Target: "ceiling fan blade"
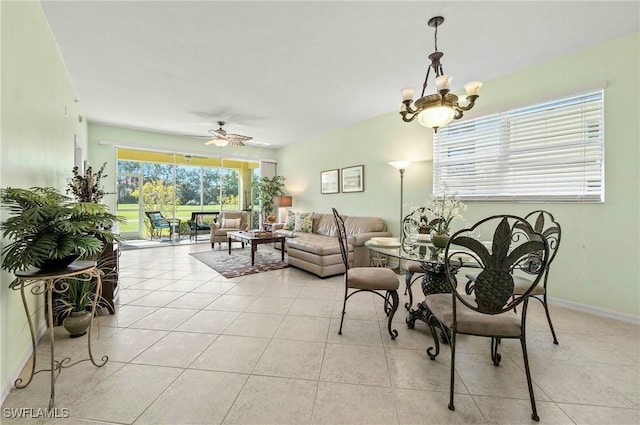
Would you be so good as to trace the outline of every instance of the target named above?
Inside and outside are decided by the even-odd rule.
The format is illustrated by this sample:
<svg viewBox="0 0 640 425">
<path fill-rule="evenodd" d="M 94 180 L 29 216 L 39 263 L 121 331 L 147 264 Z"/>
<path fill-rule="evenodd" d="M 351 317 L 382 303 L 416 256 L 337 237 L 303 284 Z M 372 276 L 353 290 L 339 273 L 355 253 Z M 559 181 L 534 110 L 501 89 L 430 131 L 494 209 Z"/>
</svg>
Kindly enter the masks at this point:
<svg viewBox="0 0 640 425">
<path fill-rule="evenodd" d="M 236 134 L 227 134 L 226 138 L 229 139 L 234 139 L 240 141 L 247 141 L 253 139 L 252 137 Z"/>
<path fill-rule="evenodd" d="M 231 138 L 228 140 L 228 144 L 232 146 L 239 146 L 237 147 L 245 146 L 245 144 L 240 140 L 238 140 Z"/>
<path fill-rule="evenodd" d="M 204 143 L 206 145 L 210 145 L 215 143 L 216 139 L 214 138 L 212 138 L 208 140 Z"/>
</svg>

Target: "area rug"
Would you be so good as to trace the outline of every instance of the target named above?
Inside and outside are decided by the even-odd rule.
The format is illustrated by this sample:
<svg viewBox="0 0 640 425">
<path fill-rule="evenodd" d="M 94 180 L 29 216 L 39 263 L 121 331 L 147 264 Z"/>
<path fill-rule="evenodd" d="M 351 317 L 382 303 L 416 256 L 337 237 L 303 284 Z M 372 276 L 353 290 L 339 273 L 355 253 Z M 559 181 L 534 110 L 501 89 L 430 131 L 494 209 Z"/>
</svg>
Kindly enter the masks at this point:
<svg viewBox="0 0 640 425">
<path fill-rule="evenodd" d="M 243 249 L 232 249 L 230 256 L 227 249 L 220 250 L 216 249 L 209 251 L 199 252 L 189 254 L 219 273 L 226 278 L 230 278 L 263 272 L 282 269 L 288 267 L 286 260 L 281 262 L 281 252 L 265 245 L 259 245 L 255 255 L 255 262 L 253 266 L 251 264 L 251 255 L 250 246 Z"/>
</svg>

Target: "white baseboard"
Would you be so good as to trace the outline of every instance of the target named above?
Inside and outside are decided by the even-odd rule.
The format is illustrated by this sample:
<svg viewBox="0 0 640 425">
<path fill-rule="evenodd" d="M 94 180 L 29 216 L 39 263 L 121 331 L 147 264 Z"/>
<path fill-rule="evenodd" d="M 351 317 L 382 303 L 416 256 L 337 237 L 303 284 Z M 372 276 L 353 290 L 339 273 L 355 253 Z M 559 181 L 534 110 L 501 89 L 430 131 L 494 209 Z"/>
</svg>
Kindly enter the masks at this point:
<svg viewBox="0 0 640 425">
<path fill-rule="evenodd" d="M 16 367 L 10 375 L 6 382 L 2 383 L 2 391 L 0 394 L 0 405 L 2 405 L 12 389 L 16 380 L 20 375 L 24 367 L 27 363 L 33 353 L 30 341 L 29 344 L 25 349 Z M 36 332 L 36 346 L 48 328 L 45 320 L 43 320 Z"/>
<path fill-rule="evenodd" d="M 640 316 L 632 315 L 601 308 L 578 303 L 571 301 L 549 297 L 548 300 L 550 304 L 561 306 L 574 310 L 580 311 L 592 314 L 597 316 L 604 317 L 640 325 Z"/>
</svg>

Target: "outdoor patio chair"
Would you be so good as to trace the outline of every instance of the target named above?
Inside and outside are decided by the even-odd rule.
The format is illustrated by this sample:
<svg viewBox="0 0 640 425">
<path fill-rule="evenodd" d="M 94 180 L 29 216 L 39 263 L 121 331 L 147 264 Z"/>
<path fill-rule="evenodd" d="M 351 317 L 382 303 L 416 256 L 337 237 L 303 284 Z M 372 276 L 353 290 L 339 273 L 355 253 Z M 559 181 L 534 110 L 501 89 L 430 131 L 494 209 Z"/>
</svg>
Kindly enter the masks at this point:
<svg viewBox="0 0 640 425">
<path fill-rule="evenodd" d="M 167 218 L 163 217 L 161 211 L 144 211 L 149 220 L 151 228 L 150 238 L 152 239 L 156 231 L 160 240 L 162 237 L 162 229 L 169 229 L 169 238 L 171 239 L 174 233 L 179 232 L 179 228 L 181 220 L 176 218 Z"/>
</svg>

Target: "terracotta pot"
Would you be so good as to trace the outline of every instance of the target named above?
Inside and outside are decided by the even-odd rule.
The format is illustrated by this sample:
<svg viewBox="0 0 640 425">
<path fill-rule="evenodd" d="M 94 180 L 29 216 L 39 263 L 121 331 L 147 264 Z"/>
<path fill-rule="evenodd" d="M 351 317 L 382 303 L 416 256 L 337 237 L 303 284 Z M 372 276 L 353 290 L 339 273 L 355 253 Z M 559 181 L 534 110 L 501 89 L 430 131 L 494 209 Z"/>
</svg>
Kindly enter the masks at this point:
<svg viewBox="0 0 640 425">
<path fill-rule="evenodd" d="M 433 235 L 432 236 L 432 243 L 435 247 L 440 248 L 445 248 L 450 238 L 450 236 L 445 234 L 443 235 L 439 234 L 435 234 Z"/>
<path fill-rule="evenodd" d="M 82 312 L 71 312 L 70 316 L 66 317 L 63 322 L 63 326 L 70 334 L 71 338 L 79 337 L 87 333 L 87 330 L 91 322 L 91 312 L 84 311 Z"/>
</svg>

